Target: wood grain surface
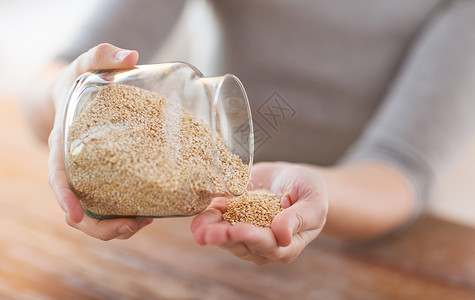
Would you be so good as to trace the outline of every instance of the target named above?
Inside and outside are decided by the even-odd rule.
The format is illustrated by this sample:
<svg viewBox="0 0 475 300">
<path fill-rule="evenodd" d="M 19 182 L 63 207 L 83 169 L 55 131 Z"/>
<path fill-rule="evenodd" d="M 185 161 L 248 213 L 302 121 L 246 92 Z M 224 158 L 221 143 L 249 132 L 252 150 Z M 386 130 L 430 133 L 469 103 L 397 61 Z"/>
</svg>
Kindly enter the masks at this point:
<svg viewBox="0 0 475 300">
<path fill-rule="evenodd" d="M 424 217 L 402 235 L 381 242 L 362 245 L 353 245 L 323 237 L 313 242 L 294 263 L 285 266 L 272 264 L 258 267 L 239 260 L 217 248 L 197 246 L 189 233 L 190 218 L 157 220 L 130 240 L 105 242 L 93 239 L 66 225 L 61 211 L 48 187 L 47 178 L 47 148 L 32 137 L 22 122 L 17 104 L 12 101 L 0 100 L 0 299 L 329 299 L 475 299 L 475 229 L 428 216 Z"/>
</svg>

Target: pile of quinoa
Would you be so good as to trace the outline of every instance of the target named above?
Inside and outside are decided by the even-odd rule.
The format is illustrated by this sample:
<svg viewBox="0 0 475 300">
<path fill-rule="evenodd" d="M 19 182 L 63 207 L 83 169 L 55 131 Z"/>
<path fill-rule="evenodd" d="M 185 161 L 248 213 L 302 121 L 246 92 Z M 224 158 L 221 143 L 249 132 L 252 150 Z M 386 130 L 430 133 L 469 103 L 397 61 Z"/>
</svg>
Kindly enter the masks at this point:
<svg viewBox="0 0 475 300">
<path fill-rule="evenodd" d="M 268 190 L 264 189 L 257 189 L 259 190 L 247 191 L 238 197 L 229 198 L 227 205 L 227 210 L 223 215 L 223 220 L 229 222 L 234 225 L 235 224 L 241 222 L 249 223 L 261 227 L 270 227 L 272 221 L 277 214 L 282 211 L 280 201 L 276 195 Z"/>
<path fill-rule="evenodd" d="M 127 85 L 115 85 L 101 89 L 92 101 L 83 108 L 70 127 L 67 142 L 67 160 L 70 183 L 86 210 L 100 216 L 166 216 L 193 215 L 205 209 L 213 196 L 229 195 L 229 191 L 223 183 L 218 170 L 221 169 L 229 189 L 236 194 L 243 190 L 249 178 L 248 168 L 237 155 L 233 154 L 217 134 L 218 169 L 214 163 L 210 127 L 184 108 L 153 92 Z"/>
</svg>

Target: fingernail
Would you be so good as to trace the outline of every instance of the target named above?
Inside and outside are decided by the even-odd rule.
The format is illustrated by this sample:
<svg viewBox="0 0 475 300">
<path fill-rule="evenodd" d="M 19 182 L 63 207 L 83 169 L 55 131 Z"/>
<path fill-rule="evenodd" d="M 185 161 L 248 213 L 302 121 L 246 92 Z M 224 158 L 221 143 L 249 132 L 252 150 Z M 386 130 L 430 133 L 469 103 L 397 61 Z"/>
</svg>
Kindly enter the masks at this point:
<svg viewBox="0 0 475 300">
<path fill-rule="evenodd" d="M 141 219 L 143 220 L 139 220 L 138 223 L 138 228 L 140 229 L 150 224 L 150 222 L 151 224 L 153 220 L 151 219 Z"/>
<path fill-rule="evenodd" d="M 118 233 L 121 234 L 132 233 L 134 232 L 128 225 L 124 225 L 122 226 L 118 229 Z"/>
<path fill-rule="evenodd" d="M 122 61 L 131 53 L 133 52 L 129 50 L 120 50 L 122 51 L 118 51 L 115 55 L 115 59 L 117 62 L 121 62 Z"/>
<path fill-rule="evenodd" d="M 290 196 L 286 195 L 282 197 L 281 202 L 281 206 L 284 210 L 285 209 L 291 206 L 291 202 L 289 197 Z"/>
</svg>

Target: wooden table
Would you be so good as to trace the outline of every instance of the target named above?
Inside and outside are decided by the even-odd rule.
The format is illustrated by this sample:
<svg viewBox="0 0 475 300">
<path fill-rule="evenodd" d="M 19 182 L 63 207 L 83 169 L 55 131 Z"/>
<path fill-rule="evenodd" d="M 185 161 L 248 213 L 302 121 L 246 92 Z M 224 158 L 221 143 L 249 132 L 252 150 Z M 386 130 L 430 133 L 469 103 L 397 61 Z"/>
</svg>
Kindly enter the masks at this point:
<svg viewBox="0 0 475 300">
<path fill-rule="evenodd" d="M 402 236 L 374 245 L 350 245 L 323 237 L 311 244 L 294 263 L 286 266 L 276 265 L 255 266 L 237 259 L 217 248 L 197 246 L 189 233 L 190 218 L 158 220 L 130 240 L 103 242 L 89 237 L 67 226 L 63 220 L 63 215 L 49 189 L 47 182 L 47 150 L 45 145 L 35 142 L 21 120 L 18 107 L 13 101 L 0 101 L 0 299 L 326 299 L 475 299 L 475 229 L 426 216 Z"/>
</svg>

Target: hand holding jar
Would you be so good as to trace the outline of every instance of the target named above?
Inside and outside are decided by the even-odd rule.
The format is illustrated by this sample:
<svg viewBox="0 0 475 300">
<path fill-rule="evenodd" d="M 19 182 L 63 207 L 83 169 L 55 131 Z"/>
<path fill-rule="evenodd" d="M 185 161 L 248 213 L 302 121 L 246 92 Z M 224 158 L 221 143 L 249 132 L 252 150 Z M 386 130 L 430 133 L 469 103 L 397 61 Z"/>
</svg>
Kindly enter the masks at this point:
<svg viewBox="0 0 475 300">
<path fill-rule="evenodd" d="M 80 56 L 69 65 L 63 68 L 54 80 L 51 86 L 56 114 L 53 130 L 52 130 L 48 141 L 50 150 L 49 167 L 49 183 L 59 204 L 65 213 L 65 220 L 69 225 L 82 231 L 91 236 L 104 240 L 108 240 L 116 238 L 129 238 L 139 230 L 152 222 L 152 219 L 144 219 L 122 218 L 102 220 L 89 217 L 84 214 L 82 206 L 77 196 L 70 189 L 66 175 L 63 160 L 63 151 L 61 135 L 62 127 L 62 113 L 69 90 L 78 76 L 88 71 L 99 69 L 107 69 L 130 68 L 134 67 L 138 59 L 138 53 L 135 51 L 124 50 L 108 44 L 100 44 Z"/>
</svg>

